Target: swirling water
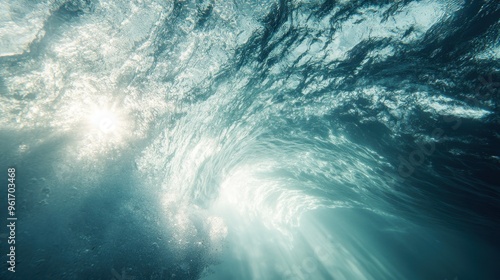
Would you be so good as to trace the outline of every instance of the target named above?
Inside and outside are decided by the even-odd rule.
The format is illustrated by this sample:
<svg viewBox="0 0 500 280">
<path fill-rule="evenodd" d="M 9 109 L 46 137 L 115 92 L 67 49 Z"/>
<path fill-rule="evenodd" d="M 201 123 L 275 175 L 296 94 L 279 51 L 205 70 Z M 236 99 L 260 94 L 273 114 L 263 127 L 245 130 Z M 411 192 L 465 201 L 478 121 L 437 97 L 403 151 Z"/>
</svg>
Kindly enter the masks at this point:
<svg viewBox="0 0 500 280">
<path fill-rule="evenodd" d="M 500 7 L 497 1 L 422 0 L 376 1 L 284 1 L 198 0 L 172 1 L 136 0 L 0 1 L 0 162 L 3 169 L 13 166 L 17 169 L 18 241 L 16 274 L 1 270 L 1 279 L 499 279 L 499 145 L 498 90 L 500 86 Z M 6 235 L 0 234 L 0 248 L 7 253 Z"/>
</svg>

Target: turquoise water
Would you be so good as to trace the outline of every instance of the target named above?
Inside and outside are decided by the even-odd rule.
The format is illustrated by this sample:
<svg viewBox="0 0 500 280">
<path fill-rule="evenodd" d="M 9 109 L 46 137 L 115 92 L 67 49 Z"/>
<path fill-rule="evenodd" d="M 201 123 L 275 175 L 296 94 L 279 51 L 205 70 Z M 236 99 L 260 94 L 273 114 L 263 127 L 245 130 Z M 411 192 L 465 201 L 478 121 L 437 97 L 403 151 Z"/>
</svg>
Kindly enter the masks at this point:
<svg viewBox="0 0 500 280">
<path fill-rule="evenodd" d="M 7 183 L 7 168 L 16 167 L 17 232 L 16 272 L 0 271 L 1 279 L 485 279 L 500 278 L 499 257 L 499 120 L 498 116 L 500 8 L 496 1 L 124 1 L 0 1 L 0 153 L 1 179 Z M 0 248 L 3 262 L 8 257 L 7 231 L 0 231 Z M 7 221 L 6 185 L 1 190 L 1 220 Z"/>
</svg>

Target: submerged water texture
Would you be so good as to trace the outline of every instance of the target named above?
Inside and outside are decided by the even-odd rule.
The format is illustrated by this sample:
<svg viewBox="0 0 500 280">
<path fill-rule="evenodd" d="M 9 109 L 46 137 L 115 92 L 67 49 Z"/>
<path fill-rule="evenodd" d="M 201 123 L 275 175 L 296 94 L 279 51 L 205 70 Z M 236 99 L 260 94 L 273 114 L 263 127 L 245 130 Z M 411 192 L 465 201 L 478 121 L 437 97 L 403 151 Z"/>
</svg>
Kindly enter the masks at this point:
<svg viewBox="0 0 500 280">
<path fill-rule="evenodd" d="M 499 279 L 500 223 L 499 169 L 500 7 L 498 1 L 239 1 L 146 1 L 103 1 L 85 0 L 61 1 L 0 1 L 0 163 L 5 181 L 7 166 L 17 168 L 17 273 L 0 271 L 1 279 L 169 279 Z M 7 236 L 0 232 L 1 259 L 6 262 Z"/>
</svg>

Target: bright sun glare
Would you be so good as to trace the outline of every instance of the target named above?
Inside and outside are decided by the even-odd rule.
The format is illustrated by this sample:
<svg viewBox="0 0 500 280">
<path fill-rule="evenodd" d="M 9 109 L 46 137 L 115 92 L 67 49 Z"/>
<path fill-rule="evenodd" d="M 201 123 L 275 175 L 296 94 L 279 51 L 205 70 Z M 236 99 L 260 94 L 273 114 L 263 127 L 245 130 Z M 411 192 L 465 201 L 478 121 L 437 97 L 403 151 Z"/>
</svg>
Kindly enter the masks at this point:
<svg viewBox="0 0 500 280">
<path fill-rule="evenodd" d="M 82 138 L 81 145 L 78 149 L 78 153 L 80 158 L 98 157 L 103 154 L 121 147 L 126 143 L 126 139 L 129 134 L 129 121 L 125 114 L 115 106 L 98 107 L 96 106 L 90 109 L 86 119 L 87 123 L 86 129 L 82 131 L 85 136 Z"/>
<path fill-rule="evenodd" d="M 94 127 L 98 129 L 102 132 L 106 134 L 114 131 L 116 128 L 118 124 L 116 116 L 110 112 L 105 110 L 97 110 L 93 115 L 91 119 L 91 121 Z"/>
</svg>

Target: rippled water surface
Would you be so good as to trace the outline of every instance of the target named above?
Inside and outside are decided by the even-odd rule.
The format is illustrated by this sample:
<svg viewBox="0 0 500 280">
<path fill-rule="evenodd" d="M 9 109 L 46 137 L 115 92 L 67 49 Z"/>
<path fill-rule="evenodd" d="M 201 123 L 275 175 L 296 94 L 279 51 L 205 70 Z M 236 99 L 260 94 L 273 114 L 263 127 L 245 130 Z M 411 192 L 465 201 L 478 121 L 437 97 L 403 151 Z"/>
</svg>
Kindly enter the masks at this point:
<svg viewBox="0 0 500 280">
<path fill-rule="evenodd" d="M 0 279 L 426 279 L 500 279 L 500 184 L 499 175 L 500 3 L 496 1 L 429 0 L 365 1 L 343 1 L 141 0 L 125 1 L 113 0 L 0 0 L 0 161 L 2 181 L 7 181 L 7 167 L 16 167 L 16 273 L 1 268 Z M 1 261 L 7 262 L 8 232 L 2 229 L 0 236 Z M 6 223 L 7 183 L 1 189 L 0 219 Z"/>
</svg>

